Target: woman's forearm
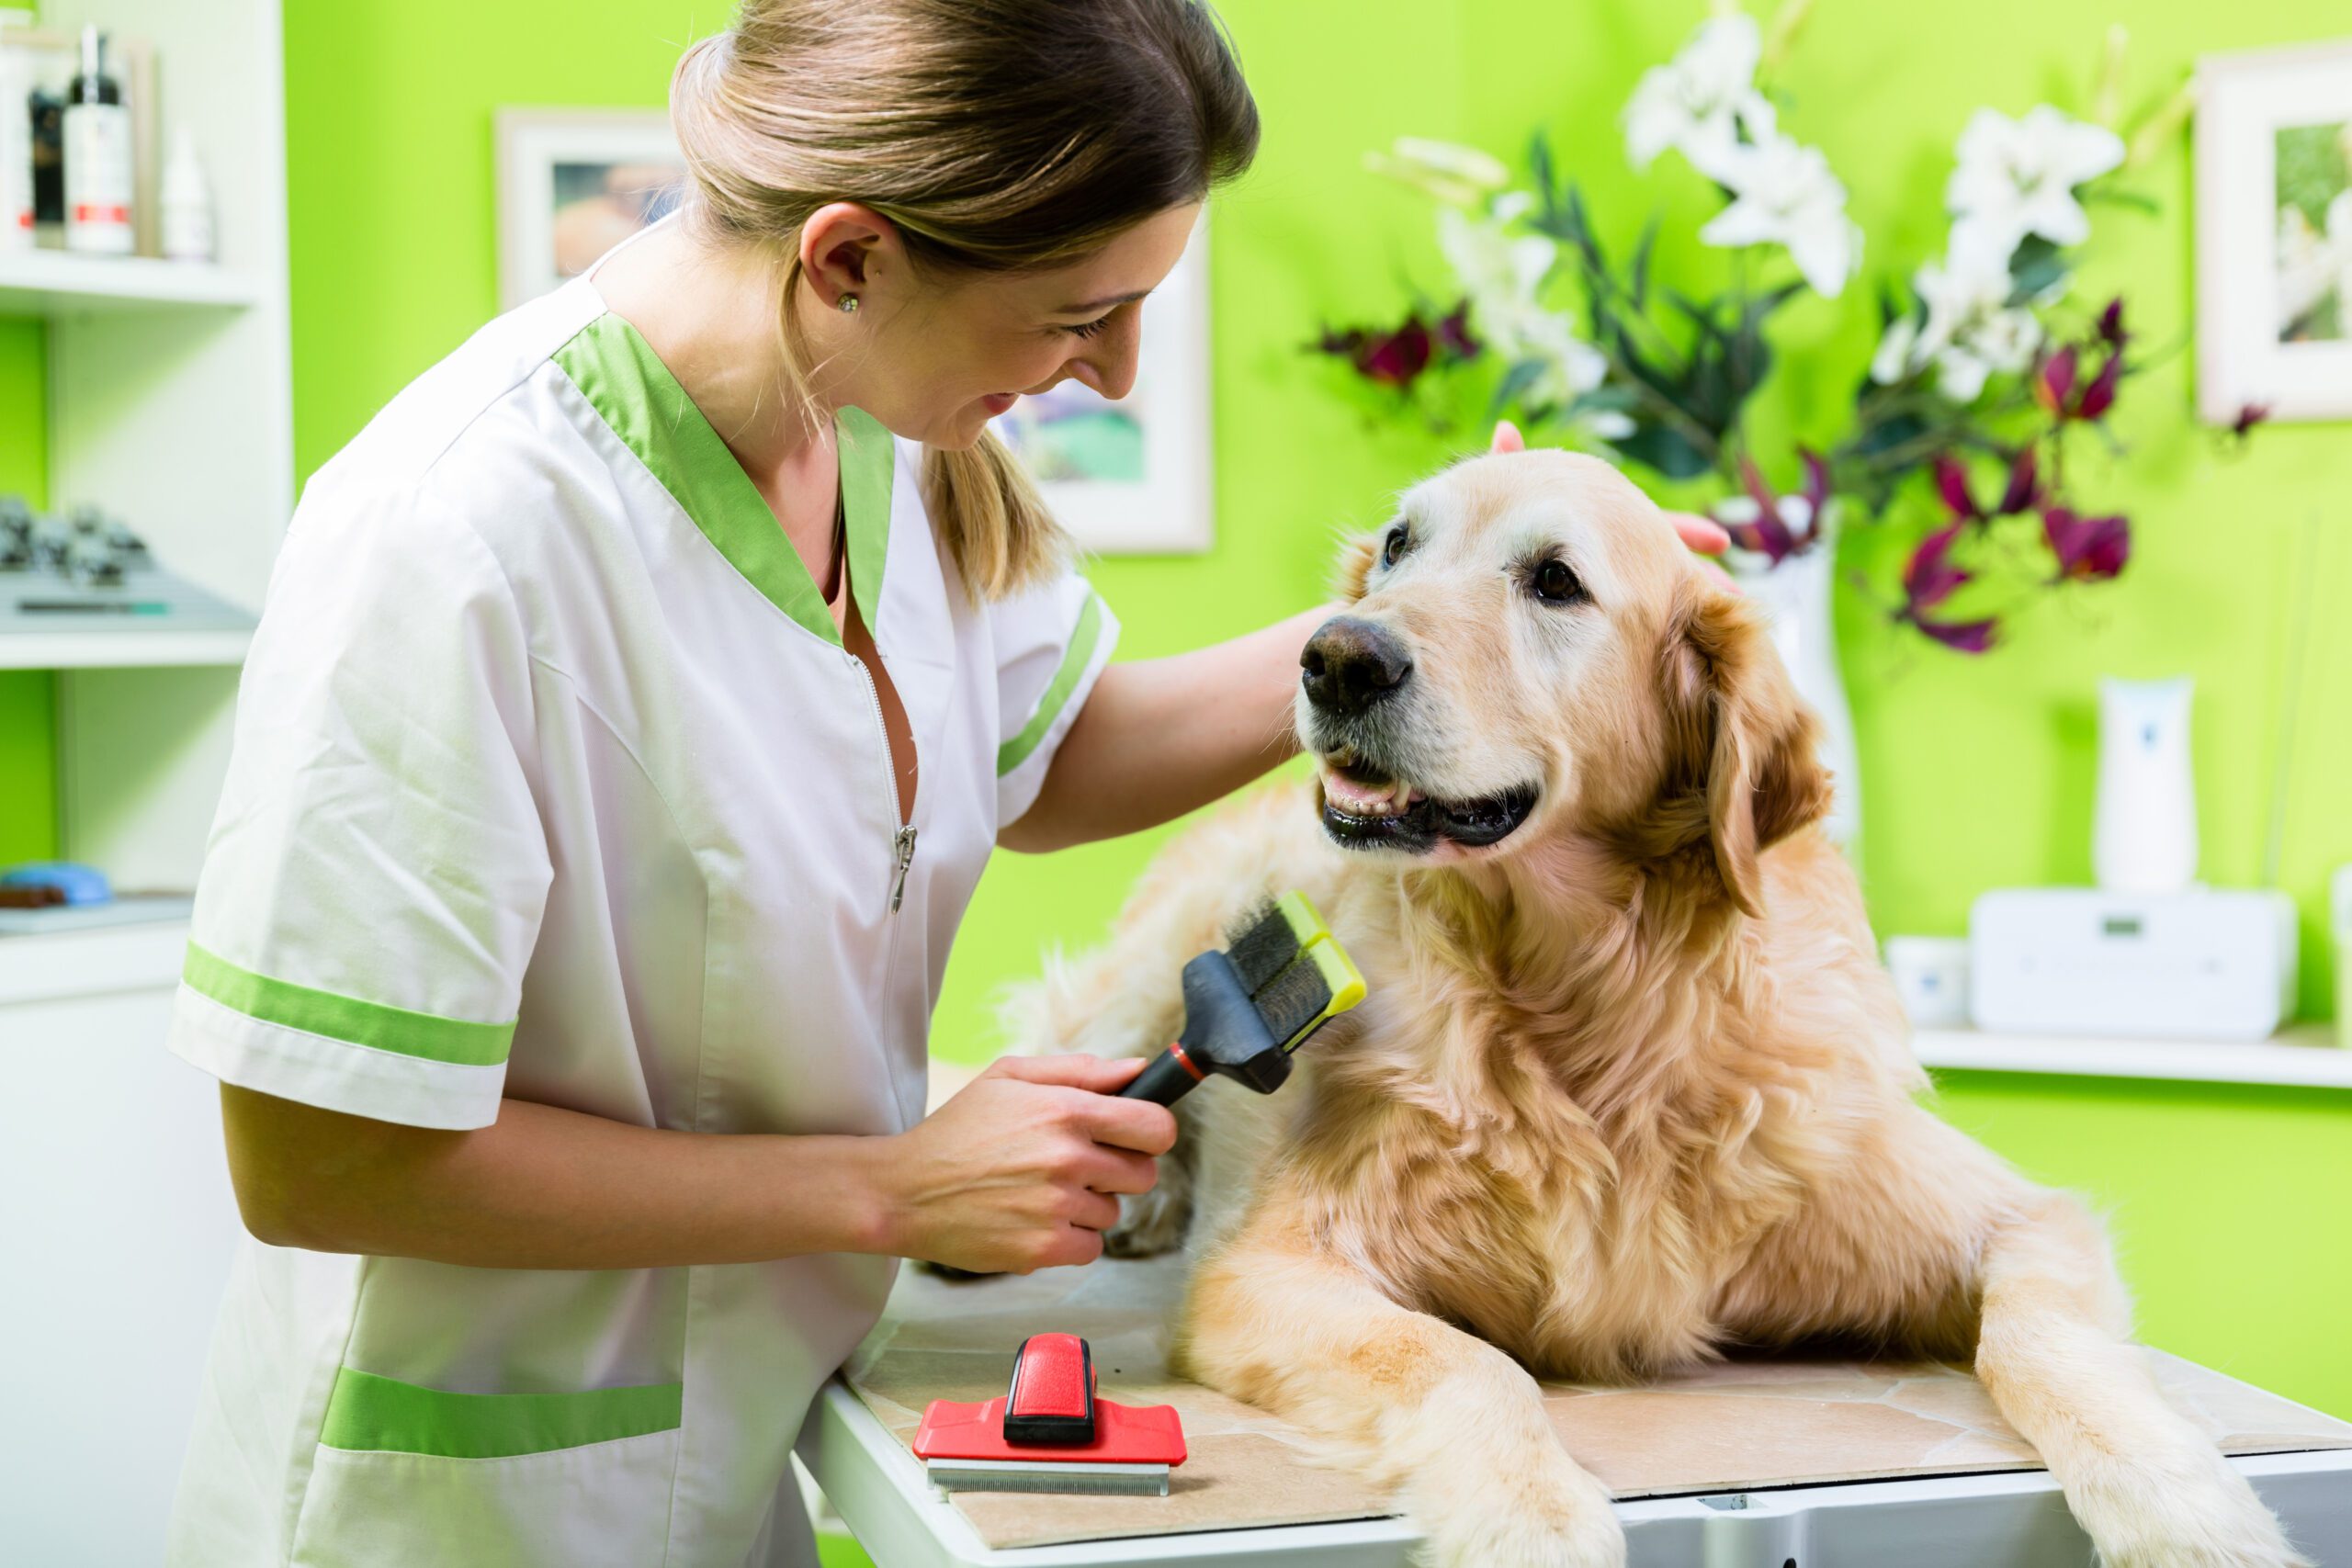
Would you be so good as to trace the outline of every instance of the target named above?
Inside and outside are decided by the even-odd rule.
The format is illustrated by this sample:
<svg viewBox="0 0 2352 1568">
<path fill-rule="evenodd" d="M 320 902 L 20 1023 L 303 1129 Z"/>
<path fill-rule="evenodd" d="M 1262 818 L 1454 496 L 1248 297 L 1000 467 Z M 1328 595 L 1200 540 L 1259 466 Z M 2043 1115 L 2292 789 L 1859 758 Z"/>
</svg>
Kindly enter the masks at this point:
<svg viewBox="0 0 2352 1568">
<path fill-rule="evenodd" d="M 1045 851 L 1139 830 L 1174 818 L 1246 784 L 1295 751 L 1291 716 L 1304 644 L 1332 611 L 1320 607 L 1235 639 L 1185 654 L 1113 666 L 1104 671 L 1057 751 L 1037 800 L 1027 814 L 1000 833 L 1000 843 L 1019 851 Z"/>
<path fill-rule="evenodd" d="M 232 1179 L 246 1224 L 260 1239 L 277 1245 L 507 1269 L 604 1269 L 748 1261 L 824 1252 L 895 1250 L 882 1168 L 888 1139 L 848 1136 L 726 1135 L 647 1128 L 510 1098 L 493 1126 L 458 1133 L 413 1128 L 342 1114 L 224 1085 L 221 1102 Z"/>
</svg>

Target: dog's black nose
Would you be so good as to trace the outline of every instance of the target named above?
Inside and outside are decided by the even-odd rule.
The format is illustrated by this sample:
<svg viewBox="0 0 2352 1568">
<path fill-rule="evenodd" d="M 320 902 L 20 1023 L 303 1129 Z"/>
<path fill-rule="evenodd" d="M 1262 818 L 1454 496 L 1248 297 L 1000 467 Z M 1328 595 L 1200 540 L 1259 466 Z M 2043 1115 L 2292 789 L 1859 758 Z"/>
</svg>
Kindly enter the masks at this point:
<svg viewBox="0 0 2352 1568">
<path fill-rule="evenodd" d="M 1306 644 L 1301 657 L 1304 690 L 1314 706 L 1344 715 L 1357 714 L 1395 691 L 1409 675 L 1413 663 L 1401 639 L 1380 626 L 1360 618 L 1340 615 L 1326 623 Z"/>
</svg>

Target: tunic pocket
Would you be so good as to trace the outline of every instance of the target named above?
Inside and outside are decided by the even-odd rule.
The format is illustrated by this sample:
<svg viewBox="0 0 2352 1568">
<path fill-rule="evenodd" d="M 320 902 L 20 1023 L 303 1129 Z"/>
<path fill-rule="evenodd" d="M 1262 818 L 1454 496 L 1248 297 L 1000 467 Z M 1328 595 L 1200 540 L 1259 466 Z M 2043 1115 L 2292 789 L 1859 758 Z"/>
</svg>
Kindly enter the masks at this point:
<svg viewBox="0 0 2352 1568">
<path fill-rule="evenodd" d="M 346 1369 L 339 1371 L 324 1421 L 289 1561 L 301 1568 L 365 1568 L 430 1563 L 611 1565 L 632 1568 L 662 1562 L 680 1441 L 681 1384 L 662 1384 L 560 1393 L 469 1394 L 424 1388 Z"/>
</svg>

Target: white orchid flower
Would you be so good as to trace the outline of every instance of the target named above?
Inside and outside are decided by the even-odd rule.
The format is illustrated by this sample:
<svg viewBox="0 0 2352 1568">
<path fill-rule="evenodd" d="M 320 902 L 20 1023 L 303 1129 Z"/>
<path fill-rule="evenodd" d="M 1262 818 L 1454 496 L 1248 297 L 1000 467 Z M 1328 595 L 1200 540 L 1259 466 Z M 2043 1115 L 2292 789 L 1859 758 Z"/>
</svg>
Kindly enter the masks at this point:
<svg viewBox="0 0 2352 1568">
<path fill-rule="evenodd" d="M 1740 146 L 1743 128 L 1750 141 L 1763 141 L 1775 135 L 1776 118 L 1771 104 L 1756 89 L 1755 77 L 1761 51 L 1759 31 L 1753 17 L 1736 12 L 1710 18 L 1673 61 L 1645 72 L 1628 104 L 1623 121 L 1629 156 L 1637 169 L 1646 169 L 1663 151 L 1678 150 L 1706 176 L 1725 184 L 1723 173 Z"/>
<path fill-rule="evenodd" d="M 1872 361 L 1871 375 L 1881 382 L 1892 382 L 1932 361 L 1939 388 L 1957 402 L 1973 402 L 1992 373 L 2024 370 L 2043 340 L 2042 327 L 2029 309 L 2009 304 L 2013 288 L 2007 265 L 2008 254 L 1982 227 L 1955 224 L 1946 259 L 1923 265 L 1914 276 L 1914 288 L 1926 310 L 1924 322 L 1906 316 L 1891 326 Z"/>
<path fill-rule="evenodd" d="M 1836 299 L 1858 265 L 1862 233 L 1846 214 L 1847 193 L 1818 150 L 1776 136 L 1758 143 L 1736 148 L 1723 182 L 1736 193 L 1736 200 L 1701 230 L 1701 240 L 1724 248 L 1758 243 L 1781 243 L 1808 284 L 1824 298 Z"/>
<path fill-rule="evenodd" d="M 1372 172 L 1398 180 L 1440 201 L 1459 208 L 1476 208 L 1510 184 L 1510 172 L 1501 162 L 1478 148 L 1422 138 L 1399 137 L 1387 152 L 1373 151 L 1364 155 L 1364 166 Z"/>
<path fill-rule="evenodd" d="M 2006 236 L 2010 248 L 2030 233 L 2061 246 L 2079 243 L 2089 235 L 2088 219 L 2075 197 L 2076 188 L 2121 164 L 2127 150 L 2120 138 L 2106 128 L 2074 119 L 2049 105 L 2040 105 L 2017 120 L 1990 108 L 1979 108 L 1967 124 L 1957 144 L 1958 163 L 1946 189 L 1947 209 L 1995 234 Z"/>
<path fill-rule="evenodd" d="M 1558 243 L 1543 234 L 1511 233 L 1507 226 L 1517 215 L 1517 203 L 1499 202 L 1496 213 L 1476 217 L 1454 209 L 1442 209 L 1437 216 L 1437 241 L 1442 254 L 1455 274 L 1471 302 L 1474 315 L 1507 314 L 1523 301 L 1532 300 L 1556 261 Z"/>
</svg>

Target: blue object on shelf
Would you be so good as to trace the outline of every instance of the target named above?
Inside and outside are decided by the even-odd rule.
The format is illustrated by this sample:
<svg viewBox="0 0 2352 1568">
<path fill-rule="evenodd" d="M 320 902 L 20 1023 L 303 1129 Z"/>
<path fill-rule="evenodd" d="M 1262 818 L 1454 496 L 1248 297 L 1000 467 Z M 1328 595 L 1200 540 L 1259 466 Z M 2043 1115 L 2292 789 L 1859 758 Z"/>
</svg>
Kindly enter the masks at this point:
<svg viewBox="0 0 2352 1568">
<path fill-rule="evenodd" d="M 106 875 L 95 867 L 84 863 L 60 861 L 26 863 L 0 872 L 0 886 L 53 886 L 61 891 L 67 905 L 92 905 L 107 903 L 113 896 Z"/>
</svg>

